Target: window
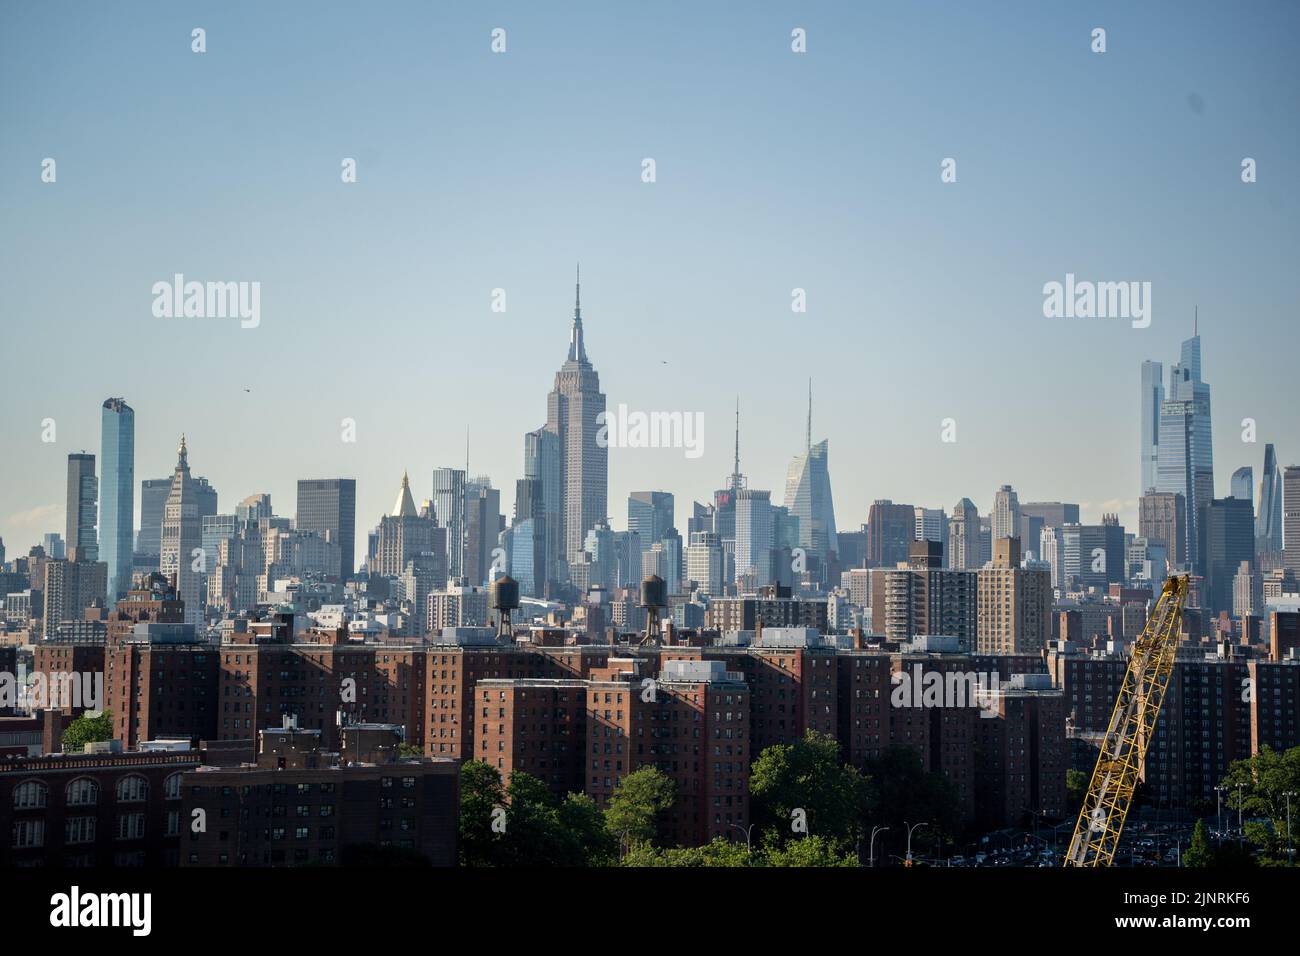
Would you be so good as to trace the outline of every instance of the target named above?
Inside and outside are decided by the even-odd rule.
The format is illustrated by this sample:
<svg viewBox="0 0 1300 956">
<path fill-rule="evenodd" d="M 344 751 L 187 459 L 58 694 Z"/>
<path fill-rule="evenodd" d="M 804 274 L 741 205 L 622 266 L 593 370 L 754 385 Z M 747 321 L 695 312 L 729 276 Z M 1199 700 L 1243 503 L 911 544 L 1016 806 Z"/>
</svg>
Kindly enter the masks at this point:
<svg viewBox="0 0 1300 956">
<path fill-rule="evenodd" d="M 70 782 L 65 789 L 65 798 L 67 806 L 92 806 L 98 804 L 99 786 L 94 780 L 87 778 L 79 778 Z"/>
<path fill-rule="evenodd" d="M 169 800 L 181 799 L 181 773 L 175 773 L 168 776 L 164 782 L 164 799 Z"/>
<path fill-rule="evenodd" d="M 141 839 L 144 835 L 145 814 L 141 813 L 119 814 L 117 821 L 117 840 Z"/>
<path fill-rule="evenodd" d="M 13 792 L 13 807 L 18 810 L 44 808 L 47 804 L 47 796 L 48 790 L 47 786 L 39 781 L 32 780 L 22 783 Z"/>
<path fill-rule="evenodd" d="M 44 843 L 44 831 L 45 821 L 41 819 L 19 820 L 12 825 L 12 846 L 17 849 L 42 847 Z"/>
<path fill-rule="evenodd" d="M 143 776 L 135 775 L 130 775 L 120 779 L 117 784 L 116 791 L 116 800 L 121 803 L 144 802 L 148 797 L 148 782 Z"/>
<path fill-rule="evenodd" d="M 95 840 L 97 820 L 94 816 L 68 817 L 65 823 L 65 835 L 64 840 L 65 844 L 91 843 Z"/>
</svg>

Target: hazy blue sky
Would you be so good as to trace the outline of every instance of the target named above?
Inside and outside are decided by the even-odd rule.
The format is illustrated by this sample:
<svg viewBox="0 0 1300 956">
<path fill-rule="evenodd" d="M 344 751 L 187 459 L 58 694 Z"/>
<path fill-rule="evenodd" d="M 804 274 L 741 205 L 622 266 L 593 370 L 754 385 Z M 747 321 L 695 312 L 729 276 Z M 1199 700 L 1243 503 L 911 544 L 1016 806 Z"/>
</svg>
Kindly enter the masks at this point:
<svg viewBox="0 0 1300 956">
<path fill-rule="evenodd" d="M 170 474 L 179 433 L 188 433 L 191 467 L 218 487 L 224 512 L 249 493 L 269 492 L 279 513 L 292 515 L 298 477 L 357 477 L 359 546 L 410 470 L 416 498 L 429 496 L 432 467 L 463 462 L 465 425 L 473 427 L 471 470 L 491 475 L 507 513 L 522 466 L 522 434 L 545 421 L 545 396 L 566 351 L 575 261 L 581 260 L 588 351 L 612 406 L 704 412 L 706 453 L 617 449 L 610 453 L 610 512 L 622 528 L 629 490 L 663 487 L 677 495 L 678 522 L 731 471 L 733 401 L 741 396 L 743 471 L 780 501 L 788 458 L 803 449 L 806 378 L 815 378 L 814 436 L 828 438 L 838 526 L 854 530 L 876 497 L 947 509 L 966 495 L 987 512 L 999 484 L 1013 483 L 1023 500 L 1078 500 L 1088 520 L 1114 509 L 1136 524 L 1141 360 L 1174 361 L 1199 303 L 1206 379 L 1212 384 L 1218 493 L 1273 440 L 1283 464 L 1300 460 L 1297 306 L 1300 6 L 1294 3 L 233 3 L 10 3 L 0 5 L 0 532 L 12 556 L 62 525 L 66 453 L 99 450 L 99 404 L 120 394 L 137 410 L 136 479 Z M 1151 281 L 1154 319 L 1146 330 L 1117 319 L 1044 319 L 1042 285 L 1070 272 L 1084 279 Z M 261 323 L 153 318 L 151 284 L 179 272 L 193 279 L 262 282 Z M 342 158 L 358 159 L 359 183 L 340 183 Z M 1259 444 L 1242 444 L 1239 422 L 1257 418 Z M 807 289 L 808 313 L 791 314 L 791 288 Z M 807 29 L 808 53 L 790 52 L 791 28 Z M 1241 158 L 1257 159 L 1259 182 L 1241 183 Z M 957 159 L 958 182 L 940 184 L 942 158 Z M 505 55 L 489 51 L 491 28 L 508 30 Z M 206 28 L 208 53 L 191 53 L 191 28 Z M 1107 53 L 1090 52 L 1091 28 L 1107 29 Z M 57 184 L 39 181 L 44 157 L 57 159 Z M 940 442 L 942 418 L 956 418 L 958 442 Z M 340 441 L 341 418 L 357 420 L 356 444 Z M 658 182 L 641 183 L 642 158 L 656 159 Z M 507 289 L 508 312 L 489 311 L 495 287 Z M 58 442 L 40 442 L 45 417 L 57 421 Z"/>
</svg>

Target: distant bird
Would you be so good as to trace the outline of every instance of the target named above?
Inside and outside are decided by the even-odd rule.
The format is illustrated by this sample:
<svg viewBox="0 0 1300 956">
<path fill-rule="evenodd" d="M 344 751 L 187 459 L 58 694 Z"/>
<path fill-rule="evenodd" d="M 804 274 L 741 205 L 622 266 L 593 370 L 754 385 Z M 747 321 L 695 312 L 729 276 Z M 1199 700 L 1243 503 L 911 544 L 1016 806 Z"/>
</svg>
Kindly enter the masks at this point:
<svg viewBox="0 0 1300 956">
<path fill-rule="evenodd" d="M 243 389 L 246 393 L 251 392 L 251 389 L 246 387 Z"/>
</svg>

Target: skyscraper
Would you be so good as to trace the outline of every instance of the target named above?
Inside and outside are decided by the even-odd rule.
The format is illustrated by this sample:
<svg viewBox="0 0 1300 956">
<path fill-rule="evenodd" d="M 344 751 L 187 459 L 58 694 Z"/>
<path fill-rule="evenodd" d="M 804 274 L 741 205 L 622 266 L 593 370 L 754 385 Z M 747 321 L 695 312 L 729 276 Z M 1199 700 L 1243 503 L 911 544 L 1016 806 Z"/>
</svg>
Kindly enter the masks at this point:
<svg viewBox="0 0 1300 956">
<path fill-rule="evenodd" d="M 1020 508 L 1017 494 L 1010 485 L 1003 485 L 995 495 L 994 507 L 991 515 L 992 525 L 991 533 L 994 541 L 1005 538 L 1018 538 L 1020 534 Z"/>
<path fill-rule="evenodd" d="M 526 480 L 536 482 L 537 508 L 531 515 L 522 515 L 516 502 L 516 517 L 520 520 L 534 518 L 534 532 L 538 538 L 534 546 L 540 550 L 540 560 L 535 569 L 534 593 L 539 596 L 545 593 L 546 583 L 562 580 L 564 526 L 561 520 L 563 489 L 560 442 L 558 435 L 543 428 L 525 434 L 524 475 Z"/>
<path fill-rule="evenodd" d="M 675 500 L 671 493 L 659 491 L 640 491 L 629 494 L 627 509 L 627 529 L 638 533 L 643 551 L 648 553 L 655 544 L 661 541 L 668 530 L 674 526 L 675 512 Z"/>
<path fill-rule="evenodd" d="M 161 530 L 166 501 L 170 491 L 172 479 L 168 478 L 147 479 L 141 480 L 141 514 L 139 531 L 135 550 L 143 556 L 142 565 L 157 571 L 161 552 Z"/>
<path fill-rule="evenodd" d="M 500 491 L 491 487 L 488 477 L 480 477 L 466 485 L 465 516 L 466 539 L 464 575 L 471 585 L 484 585 L 489 582 L 500 535 L 503 528 L 503 519 L 500 509 Z"/>
<path fill-rule="evenodd" d="M 134 412 L 121 398 L 109 398 L 103 403 L 101 421 L 101 457 L 103 473 L 100 510 L 101 554 L 107 566 L 107 600 L 110 605 L 130 591 L 132 580 L 134 523 Z"/>
<path fill-rule="evenodd" d="M 355 529 L 356 479 L 306 479 L 297 481 L 295 526 L 298 530 L 313 532 L 328 541 L 338 544 L 341 550 L 339 581 L 345 581 L 355 569 Z"/>
<path fill-rule="evenodd" d="M 1264 463 L 1259 492 L 1259 505 L 1256 516 L 1257 551 L 1262 552 L 1281 552 L 1283 546 L 1282 511 L 1282 475 L 1278 466 L 1273 444 L 1265 445 Z"/>
<path fill-rule="evenodd" d="M 948 566 L 953 569 L 977 570 L 983 564 L 980 560 L 980 522 L 977 508 L 969 498 L 963 498 L 953 506 L 952 516 L 949 520 L 949 543 Z"/>
<path fill-rule="evenodd" d="M 769 491 L 745 488 L 738 491 L 736 498 L 735 525 L 735 572 L 737 581 L 748 575 L 754 575 L 758 584 L 766 584 L 771 574 L 771 563 L 770 554 L 774 539 L 773 518 Z"/>
<path fill-rule="evenodd" d="M 1203 505 L 1201 519 L 1198 524 L 1200 536 L 1200 551 L 1204 558 L 1204 578 L 1201 589 L 1201 607 L 1214 615 L 1223 610 L 1231 612 L 1233 607 L 1233 580 L 1243 563 L 1254 569 L 1254 526 L 1253 503 L 1249 497 L 1241 498 L 1234 497 L 1215 499 Z"/>
<path fill-rule="evenodd" d="M 383 576 L 396 577 L 405 572 L 409 563 L 422 555 L 434 552 L 441 544 L 436 523 L 431 513 L 417 511 L 410 489 L 408 475 L 404 472 L 397 498 L 391 512 L 380 519 L 376 558 L 369 571 Z"/>
<path fill-rule="evenodd" d="M 1230 493 L 1231 497 L 1253 502 L 1253 469 L 1249 466 L 1244 466 L 1235 470 L 1231 475 Z"/>
<path fill-rule="evenodd" d="M 805 453 L 794 457 L 787 471 L 784 506 L 799 520 L 799 547 L 804 549 L 809 557 L 815 559 L 824 579 L 826 563 L 838 550 L 833 502 L 828 467 L 828 440 L 812 444 L 812 395 L 810 381 Z"/>
<path fill-rule="evenodd" d="M 1283 529 L 1284 551 L 1284 567 L 1300 576 L 1300 466 L 1286 466 L 1283 475 L 1283 502 L 1284 518 Z"/>
<path fill-rule="evenodd" d="M 466 471 L 448 467 L 434 468 L 432 501 L 436 519 L 442 527 L 446 529 L 448 575 L 454 579 L 464 575 L 464 559 L 466 539 L 465 522 Z"/>
<path fill-rule="evenodd" d="M 580 276 L 575 288 L 575 304 L 568 355 L 555 377 L 554 388 L 548 396 L 546 429 L 559 438 L 562 489 L 560 522 L 563 529 L 563 555 L 566 560 L 582 550 L 587 531 L 608 517 L 608 444 L 597 440 L 606 408 L 606 399 L 599 386 L 599 377 L 586 355 L 580 304 Z"/>
<path fill-rule="evenodd" d="M 177 597 L 184 602 L 185 623 L 200 625 L 203 620 L 203 606 L 204 574 L 194 562 L 202 548 L 202 522 L 204 505 L 200 500 L 200 482 L 191 477 L 185 438 L 183 434 L 177 451 L 178 457 L 164 511 L 161 531 L 160 572 L 174 580 Z"/>
<path fill-rule="evenodd" d="M 97 508 L 98 484 L 95 474 L 95 456 L 87 453 L 71 453 L 68 457 L 65 536 L 67 552 L 70 560 L 94 562 L 98 560 L 97 523 Z"/>
<path fill-rule="evenodd" d="M 1199 573 L 1203 573 L 1197 526 L 1202 506 L 1213 499 L 1213 456 L 1212 452 L 1210 386 L 1201 379 L 1200 335 L 1196 334 L 1183 342 L 1179 363 L 1171 367 L 1168 396 L 1161 406 L 1158 445 L 1156 491 L 1182 494 L 1185 498 L 1187 520 L 1185 553 L 1188 565 Z"/>
<path fill-rule="evenodd" d="M 1156 486 L 1159 439 L 1159 421 L 1162 404 L 1164 400 L 1163 369 L 1162 363 L 1147 360 L 1142 363 L 1141 396 L 1141 461 L 1140 466 L 1141 482 L 1140 493 L 1144 494 Z"/>
<path fill-rule="evenodd" d="M 895 504 L 889 499 L 873 501 L 868 514 L 868 566 L 891 568 L 908 560 L 911 542 L 915 539 L 915 511 L 912 505 Z"/>
</svg>

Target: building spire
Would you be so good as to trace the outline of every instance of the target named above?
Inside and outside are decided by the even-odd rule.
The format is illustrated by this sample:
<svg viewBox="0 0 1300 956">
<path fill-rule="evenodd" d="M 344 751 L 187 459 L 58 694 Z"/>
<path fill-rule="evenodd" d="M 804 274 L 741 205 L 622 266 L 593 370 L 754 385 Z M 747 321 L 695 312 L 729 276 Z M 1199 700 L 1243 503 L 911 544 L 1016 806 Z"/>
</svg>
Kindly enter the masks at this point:
<svg viewBox="0 0 1300 956">
<path fill-rule="evenodd" d="M 738 491 L 742 485 L 743 479 L 740 473 L 739 464 L 739 424 L 740 420 L 739 401 L 738 395 L 736 399 L 735 424 L 735 445 L 733 471 L 730 482 L 733 491 Z"/>
<path fill-rule="evenodd" d="M 578 264 L 576 273 L 575 290 L 575 304 L 568 360 L 583 365 L 587 365 L 588 361 L 584 346 L 580 299 L 580 264 Z"/>
<path fill-rule="evenodd" d="M 810 453 L 811 449 L 812 421 L 812 380 L 810 376 L 808 388 L 808 408 L 806 438 L 806 451 Z"/>
<path fill-rule="evenodd" d="M 1199 308 L 1198 306 L 1194 306 L 1194 337 L 1198 336 L 1198 316 Z"/>
</svg>

